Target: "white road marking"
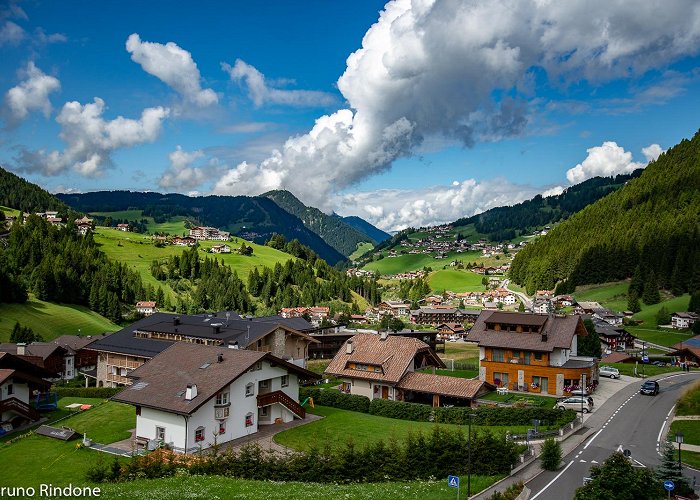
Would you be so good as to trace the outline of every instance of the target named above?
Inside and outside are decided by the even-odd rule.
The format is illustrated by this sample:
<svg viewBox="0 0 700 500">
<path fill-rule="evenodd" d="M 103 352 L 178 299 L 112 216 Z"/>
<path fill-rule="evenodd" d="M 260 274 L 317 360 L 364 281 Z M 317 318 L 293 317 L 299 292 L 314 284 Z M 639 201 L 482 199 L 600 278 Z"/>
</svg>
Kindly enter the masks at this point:
<svg viewBox="0 0 700 500">
<path fill-rule="evenodd" d="M 560 473 L 556 476 L 541 490 L 538 493 L 531 497 L 531 500 L 534 500 L 539 496 L 546 490 L 562 476 L 574 462 L 572 459 L 567 465 Z"/>
<path fill-rule="evenodd" d="M 600 463 L 595 460 L 591 460 L 591 463 L 593 464 L 597 464 Z"/>
<path fill-rule="evenodd" d="M 601 429 L 588 441 L 586 445 L 584 445 L 584 450 L 588 448 L 588 447 L 596 438 L 602 431 L 602 429 Z"/>
<path fill-rule="evenodd" d="M 586 460 L 582 459 L 578 461 L 581 463 L 586 463 Z"/>
</svg>

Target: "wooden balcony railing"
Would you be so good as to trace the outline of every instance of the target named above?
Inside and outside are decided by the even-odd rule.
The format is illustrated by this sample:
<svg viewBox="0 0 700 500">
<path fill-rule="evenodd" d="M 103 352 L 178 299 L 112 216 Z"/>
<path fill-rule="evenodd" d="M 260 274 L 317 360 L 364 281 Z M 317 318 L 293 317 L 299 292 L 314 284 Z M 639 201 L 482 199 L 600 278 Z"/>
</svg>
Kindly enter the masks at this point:
<svg viewBox="0 0 700 500">
<path fill-rule="evenodd" d="M 0 413 L 8 411 L 12 411 L 21 415 L 33 421 L 39 420 L 41 417 L 39 412 L 28 404 L 14 397 L 11 397 L 0 402 Z"/>
<path fill-rule="evenodd" d="M 280 404 L 286 408 L 299 418 L 304 419 L 305 417 L 305 409 L 296 401 L 282 391 L 276 391 L 264 394 L 257 396 L 257 405 L 259 408 L 273 404 Z"/>
<path fill-rule="evenodd" d="M 108 381 L 127 385 L 131 384 L 131 380 L 127 377 L 113 374 L 109 373 L 106 378 L 107 380 Z"/>
</svg>

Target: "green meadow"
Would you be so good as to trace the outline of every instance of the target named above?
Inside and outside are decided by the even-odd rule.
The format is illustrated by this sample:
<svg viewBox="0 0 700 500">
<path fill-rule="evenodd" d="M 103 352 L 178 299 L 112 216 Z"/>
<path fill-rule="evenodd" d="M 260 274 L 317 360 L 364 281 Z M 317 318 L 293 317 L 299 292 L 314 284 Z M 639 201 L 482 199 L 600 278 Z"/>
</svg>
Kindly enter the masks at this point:
<svg viewBox="0 0 700 500">
<path fill-rule="evenodd" d="M 439 293 L 448 290 L 457 293 L 475 291 L 483 291 L 484 287 L 482 283 L 483 276 L 472 272 L 454 269 L 446 269 L 433 272 L 429 276 L 428 282 L 432 290 Z"/>
<path fill-rule="evenodd" d="M 39 300 L 30 295 L 29 300 L 23 304 L 8 303 L 0 304 L 0 342 L 8 342 L 13 327 L 16 322 L 28 327 L 48 341 L 61 335 L 75 335 L 79 332 L 83 335 L 96 335 L 105 332 L 116 332 L 120 327 L 98 314 L 83 306 L 67 304 L 56 304 Z"/>
</svg>

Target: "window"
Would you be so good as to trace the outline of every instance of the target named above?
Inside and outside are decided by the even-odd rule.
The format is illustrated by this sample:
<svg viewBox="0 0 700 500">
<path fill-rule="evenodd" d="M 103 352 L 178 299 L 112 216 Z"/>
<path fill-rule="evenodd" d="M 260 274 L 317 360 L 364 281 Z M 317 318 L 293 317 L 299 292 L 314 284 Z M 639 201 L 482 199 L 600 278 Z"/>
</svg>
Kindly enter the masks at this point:
<svg viewBox="0 0 700 500">
<path fill-rule="evenodd" d="M 541 380 L 539 376 L 533 376 L 532 378 L 532 382 L 531 387 L 534 388 L 539 388 L 541 383 Z"/>
<path fill-rule="evenodd" d="M 250 370 L 251 371 L 257 371 L 262 369 L 262 363 L 261 361 L 257 361 Z"/>
<path fill-rule="evenodd" d="M 160 441 L 165 441 L 165 436 L 166 430 L 164 427 L 156 426 L 155 431 L 155 435 L 157 440 Z"/>
<path fill-rule="evenodd" d="M 13 384 L 8 384 L 7 387 L 7 394 L 8 396 L 13 394 Z"/>
<path fill-rule="evenodd" d="M 287 387 L 289 384 L 289 376 L 287 375 L 285 375 L 281 377 L 281 387 Z"/>
<path fill-rule="evenodd" d="M 509 383 L 509 374 L 506 372 L 502 373 L 496 372 L 494 372 L 494 384 L 503 387 L 507 388 Z"/>
<path fill-rule="evenodd" d="M 245 395 L 246 397 L 253 396 L 254 394 L 254 387 L 253 383 L 248 383 L 246 386 L 245 391 Z"/>
<path fill-rule="evenodd" d="M 261 388 L 265 389 L 269 387 L 269 379 L 264 380 L 260 381 L 260 388 Z"/>
<path fill-rule="evenodd" d="M 492 352 L 493 361 L 498 362 L 503 362 L 504 360 L 504 351 L 501 349 L 493 349 Z"/>
<path fill-rule="evenodd" d="M 254 424 L 254 418 L 253 413 L 247 413 L 245 417 L 245 426 L 248 427 L 253 426 Z"/>
<path fill-rule="evenodd" d="M 542 361 L 542 353 L 540 352 L 535 352 L 534 355 L 535 360 L 538 361 Z"/>
<path fill-rule="evenodd" d="M 219 435 L 222 435 L 226 433 L 226 422 L 224 421 L 220 422 L 219 423 Z"/>
<path fill-rule="evenodd" d="M 141 416 L 141 406 L 136 406 L 135 408 L 136 412 L 136 416 Z"/>
<path fill-rule="evenodd" d="M 267 417 L 269 414 L 269 407 L 267 406 L 260 408 L 260 416 L 263 417 Z"/>
<path fill-rule="evenodd" d="M 215 405 L 225 405 L 229 403 L 229 393 L 227 392 L 223 392 L 216 395 Z"/>
<path fill-rule="evenodd" d="M 205 429 L 204 427 L 200 427 L 195 430 L 195 442 L 203 442 L 205 438 Z"/>
</svg>

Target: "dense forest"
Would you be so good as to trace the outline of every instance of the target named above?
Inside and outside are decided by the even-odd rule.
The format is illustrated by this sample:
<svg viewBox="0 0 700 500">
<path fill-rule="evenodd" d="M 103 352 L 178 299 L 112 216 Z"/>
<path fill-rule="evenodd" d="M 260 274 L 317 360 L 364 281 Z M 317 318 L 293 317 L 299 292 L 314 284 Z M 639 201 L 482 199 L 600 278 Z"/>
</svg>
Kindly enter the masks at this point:
<svg viewBox="0 0 700 500">
<path fill-rule="evenodd" d="M 297 239 L 302 244 L 310 247 L 325 260 L 333 265 L 345 260 L 345 256 L 328 244 L 318 235 L 306 227 L 300 219 L 281 208 L 273 201 L 267 197 L 227 196 L 213 196 L 191 197 L 179 194 L 168 194 L 121 191 L 104 191 L 79 194 L 58 194 L 59 198 L 75 209 L 84 212 L 109 212 L 135 209 L 142 210 L 144 216 L 152 216 L 158 223 L 174 216 L 184 216 L 198 224 L 211 226 L 228 231 L 247 239 L 263 244 L 275 233 L 282 234 L 289 240 Z"/>
<path fill-rule="evenodd" d="M 578 212 L 550 232 L 547 236 L 540 238 L 519 252 L 512 264 L 510 275 L 515 282 L 526 286 L 529 293 L 537 289 L 552 289 L 559 281 L 559 291 L 571 291 L 577 284 L 598 283 L 634 277 L 631 292 L 645 294 L 653 302 L 659 286 L 677 294 L 700 289 L 700 132 L 690 140 L 685 140 L 662 155 L 648 166 L 639 177 L 628 182 L 624 187 Z"/>
<path fill-rule="evenodd" d="M 283 190 L 276 190 L 265 193 L 261 196 L 266 197 L 272 200 L 283 209 L 299 218 L 307 228 L 317 234 L 327 243 L 343 255 L 348 256 L 355 251 L 359 243 L 368 242 L 375 243 L 377 242 L 348 224 L 341 218 L 326 214 L 314 207 L 307 207 L 290 192 Z"/>
<path fill-rule="evenodd" d="M 61 216 L 67 216 L 69 212 L 69 207 L 57 198 L 38 186 L 0 167 L 0 205 L 13 208 L 21 211 L 31 213 L 52 210 L 60 212 Z"/>
<path fill-rule="evenodd" d="M 79 236 L 73 223 L 69 223 L 64 227 L 57 227 L 32 214 L 25 224 L 14 224 L 10 231 L 6 247 L 0 246 L 0 302 L 24 302 L 27 298 L 27 292 L 32 292 L 41 300 L 85 305 L 114 321 L 121 321 L 124 304 L 131 306 L 144 295 L 144 288 L 138 273 L 129 269 L 125 264 L 109 261 L 98 248 L 90 234 Z"/>
<path fill-rule="evenodd" d="M 347 216 L 341 218 L 345 223 L 356 229 L 378 243 L 385 241 L 391 238 L 391 234 L 388 233 L 379 229 L 365 220 L 357 216 Z M 334 214 L 335 217 L 341 217 L 340 215 Z"/>
<path fill-rule="evenodd" d="M 580 210 L 622 187 L 628 181 L 641 175 L 642 170 L 640 169 L 630 174 L 613 177 L 596 177 L 567 188 L 562 194 L 546 197 L 539 195 L 530 200 L 511 206 L 494 208 L 475 216 L 460 219 L 451 224 L 455 226 L 464 226 L 473 223 L 479 233 L 488 235 L 489 241 L 507 241 L 521 235 L 530 233 L 533 229 L 541 227 L 566 219 Z"/>
</svg>

